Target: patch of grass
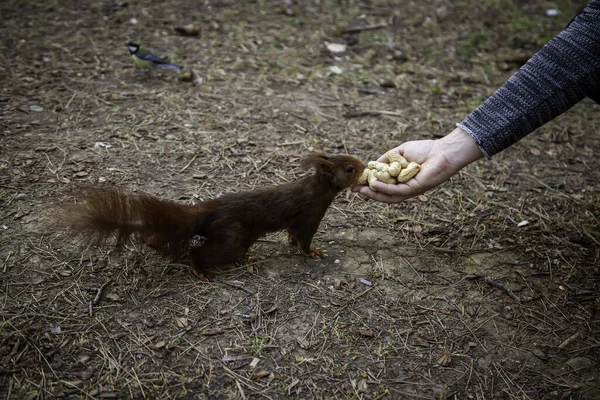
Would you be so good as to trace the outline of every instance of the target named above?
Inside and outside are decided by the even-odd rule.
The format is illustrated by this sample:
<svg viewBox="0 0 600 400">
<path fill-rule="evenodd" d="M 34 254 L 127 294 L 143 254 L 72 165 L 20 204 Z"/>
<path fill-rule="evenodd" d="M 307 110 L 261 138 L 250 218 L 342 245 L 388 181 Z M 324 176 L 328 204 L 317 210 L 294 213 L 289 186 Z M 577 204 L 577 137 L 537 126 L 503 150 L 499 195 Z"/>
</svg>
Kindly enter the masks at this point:
<svg viewBox="0 0 600 400">
<path fill-rule="evenodd" d="M 248 337 L 248 342 L 251 348 L 251 350 L 252 354 L 256 356 L 260 356 L 267 345 L 271 342 L 271 337 L 253 336 L 249 338 Z"/>
</svg>

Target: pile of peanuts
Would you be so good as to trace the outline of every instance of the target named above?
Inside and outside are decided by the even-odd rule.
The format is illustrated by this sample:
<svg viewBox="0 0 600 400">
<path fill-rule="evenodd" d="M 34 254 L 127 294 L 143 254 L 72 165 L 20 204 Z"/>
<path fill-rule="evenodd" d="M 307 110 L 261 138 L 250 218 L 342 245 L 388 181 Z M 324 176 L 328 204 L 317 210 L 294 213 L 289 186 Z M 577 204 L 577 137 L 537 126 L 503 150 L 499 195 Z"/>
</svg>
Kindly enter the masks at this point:
<svg viewBox="0 0 600 400">
<path fill-rule="evenodd" d="M 358 179 L 358 184 L 369 184 L 370 188 L 375 191 L 373 187 L 373 182 L 378 181 L 389 184 L 394 184 L 406 182 L 415 176 L 420 170 L 420 164 L 413 162 L 408 162 L 403 156 L 392 150 L 391 150 L 386 153 L 389 163 L 389 164 L 376 161 L 369 161 L 366 168 Z"/>
</svg>

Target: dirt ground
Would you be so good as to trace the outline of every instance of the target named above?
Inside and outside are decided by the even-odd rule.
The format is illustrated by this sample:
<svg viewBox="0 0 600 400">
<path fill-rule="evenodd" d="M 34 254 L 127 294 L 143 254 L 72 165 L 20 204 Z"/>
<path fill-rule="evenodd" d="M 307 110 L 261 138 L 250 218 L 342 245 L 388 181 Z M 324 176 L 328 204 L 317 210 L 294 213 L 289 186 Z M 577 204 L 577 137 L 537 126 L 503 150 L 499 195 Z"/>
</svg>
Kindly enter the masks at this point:
<svg viewBox="0 0 600 400">
<path fill-rule="evenodd" d="M 7 398 L 126 398 L 275 399 L 279 398 L 372 399 L 600 399 L 600 268 L 600 108 L 588 99 L 493 159 L 476 163 L 440 187 L 404 204 L 384 205 L 345 192 L 336 199 L 322 223 L 313 244 L 328 251 L 329 258 L 317 262 L 302 257 L 277 233 L 260 240 L 251 250 L 247 261 L 222 269 L 215 283 L 200 282 L 188 269 L 132 242 L 119 252 L 111 245 L 86 247 L 52 228 L 57 204 L 71 203 L 81 184 L 120 187 L 186 203 L 290 180 L 301 174 L 298 161 L 312 151 L 350 154 L 369 161 L 404 141 L 443 136 L 512 74 L 530 55 L 564 27 L 586 1 L 350 1 L 30 1 L 0 1 L 0 305 L 0 395 Z M 134 68 L 126 42 L 136 41 L 186 68 L 183 73 L 158 69 L 148 74 Z M 200 37 L 181 36 L 173 27 L 189 23 L 201 27 Z M 349 45 L 339 56 L 326 49 L 325 42 Z M 354 111 L 386 111 L 378 116 L 348 117 Z M 557 16 L 546 16 L 550 8 L 561 11 Z"/>
</svg>

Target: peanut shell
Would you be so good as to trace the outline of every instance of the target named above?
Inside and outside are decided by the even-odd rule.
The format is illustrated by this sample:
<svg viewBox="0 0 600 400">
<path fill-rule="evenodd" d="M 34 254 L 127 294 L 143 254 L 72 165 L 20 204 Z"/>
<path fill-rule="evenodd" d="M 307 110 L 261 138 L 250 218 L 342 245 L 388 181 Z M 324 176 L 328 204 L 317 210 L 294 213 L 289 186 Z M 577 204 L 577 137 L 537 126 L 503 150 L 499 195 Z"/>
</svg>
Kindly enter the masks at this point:
<svg viewBox="0 0 600 400">
<path fill-rule="evenodd" d="M 386 157 L 387 157 L 390 163 L 397 162 L 403 167 L 401 168 L 406 168 L 409 164 L 409 163 L 403 156 L 396 152 L 392 150 L 391 150 L 386 153 Z"/>
<path fill-rule="evenodd" d="M 401 171 L 402 168 L 399 162 L 392 162 L 389 166 L 389 168 L 387 172 L 393 177 L 397 177 Z"/>
<path fill-rule="evenodd" d="M 410 162 L 406 168 L 402 169 L 402 170 L 398 176 L 397 179 L 399 183 L 403 183 L 406 182 L 414 177 L 420 170 L 420 166 L 418 163 L 414 162 Z"/>
</svg>

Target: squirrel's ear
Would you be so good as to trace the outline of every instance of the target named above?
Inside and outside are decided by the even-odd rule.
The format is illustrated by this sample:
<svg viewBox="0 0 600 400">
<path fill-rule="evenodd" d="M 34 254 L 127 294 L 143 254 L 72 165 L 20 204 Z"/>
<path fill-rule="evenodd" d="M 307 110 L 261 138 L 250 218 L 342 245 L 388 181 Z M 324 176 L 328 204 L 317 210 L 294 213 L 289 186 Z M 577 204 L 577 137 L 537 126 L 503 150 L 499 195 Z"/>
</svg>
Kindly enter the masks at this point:
<svg viewBox="0 0 600 400">
<path fill-rule="evenodd" d="M 306 157 L 301 163 L 301 168 L 306 170 L 314 166 L 316 169 L 321 171 L 330 170 L 334 167 L 334 163 L 332 163 L 327 155 L 320 153 L 313 153 Z"/>
</svg>

